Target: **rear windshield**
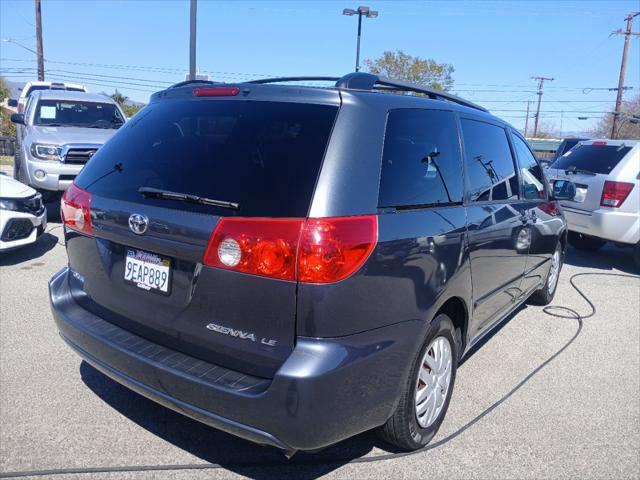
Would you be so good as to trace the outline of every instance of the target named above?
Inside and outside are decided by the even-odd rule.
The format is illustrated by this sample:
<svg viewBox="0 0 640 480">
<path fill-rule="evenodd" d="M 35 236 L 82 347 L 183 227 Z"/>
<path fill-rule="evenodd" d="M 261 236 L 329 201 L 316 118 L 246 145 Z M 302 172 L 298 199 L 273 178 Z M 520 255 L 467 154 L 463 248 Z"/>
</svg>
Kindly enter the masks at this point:
<svg viewBox="0 0 640 480">
<path fill-rule="evenodd" d="M 92 159 L 75 181 L 78 185 L 96 195 L 171 208 L 223 215 L 255 216 L 302 217 L 307 215 L 312 194 L 338 108 L 334 106 L 295 103 L 197 99 L 193 100 L 168 100 L 149 105 L 125 125 Z M 144 196 L 137 190 L 146 187 L 240 204 L 237 210 Z"/>
<path fill-rule="evenodd" d="M 551 168 L 561 169 L 565 170 L 571 167 L 575 167 L 577 169 L 599 174 L 609 174 L 617 165 L 620 161 L 631 149 L 632 147 L 607 145 L 578 145 L 571 150 L 552 164 Z"/>
</svg>

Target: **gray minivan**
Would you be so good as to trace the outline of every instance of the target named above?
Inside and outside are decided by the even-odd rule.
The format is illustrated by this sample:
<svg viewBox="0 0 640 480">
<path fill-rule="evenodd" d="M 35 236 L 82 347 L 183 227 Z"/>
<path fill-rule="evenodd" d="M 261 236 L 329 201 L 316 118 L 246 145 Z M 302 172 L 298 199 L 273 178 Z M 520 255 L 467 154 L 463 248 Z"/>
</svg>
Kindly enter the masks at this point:
<svg viewBox="0 0 640 480">
<path fill-rule="evenodd" d="M 234 85 L 188 81 L 160 92 L 98 152 L 61 199 L 69 264 L 53 276 L 49 285 L 52 311 L 64 341 L 96 369 L 143 395 L 202 422 L 254 442 L 275 446 L 290 455 L 299 450 L 314 451 L 374 427 L 389 442 L 409 451 L 426 446 L 441 425 L 450 400 L 460 358 L 525 301 L 546 305 L 555 293 L 566 244 L 566 222 L 532 152 L 519 132 L 481 107 L 443 92 L 360 72 L 337 78 L 329 88 L 296 86 L 289 82 L 310 78 L 269 79 Z"/>
</svg>

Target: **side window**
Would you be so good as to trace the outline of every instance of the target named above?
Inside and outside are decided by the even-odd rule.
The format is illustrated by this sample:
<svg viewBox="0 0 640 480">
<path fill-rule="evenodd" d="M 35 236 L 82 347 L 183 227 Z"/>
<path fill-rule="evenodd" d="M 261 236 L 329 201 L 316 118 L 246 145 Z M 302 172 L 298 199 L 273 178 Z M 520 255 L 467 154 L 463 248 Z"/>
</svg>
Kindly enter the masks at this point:
<svg viewBox="0 0 640 480">
<path fill-rule="evenodd" d="M 513 143 L 521 174 L 523 193 L 524 199 L 541 199 L 545 198 L 545 191 L 544 187 L 545 181 L 541 168 L 533 155 L 523 140 L 516 135 L 512 135 Z"/>
<path fill-rule="evenodd" d="M 385 138 L 380 184 L 379 207 L 404 207 L 462 202 L 463 192 L 462 169 L 458 136 L 455 118 L 452 112 L 433 110 L 411 109 L 398 109 L 389 112 Z"/>
<path fill-rule="evenodd" d="M 465 162 L 469 184 L 469 191 L 470 201 L 498 201 L 518 198 L 517 179 L 514 164 L 506 134 L 505 129 L 484 122 L 466 119 L 461 119 L 465 150 Z"/>
</svg>

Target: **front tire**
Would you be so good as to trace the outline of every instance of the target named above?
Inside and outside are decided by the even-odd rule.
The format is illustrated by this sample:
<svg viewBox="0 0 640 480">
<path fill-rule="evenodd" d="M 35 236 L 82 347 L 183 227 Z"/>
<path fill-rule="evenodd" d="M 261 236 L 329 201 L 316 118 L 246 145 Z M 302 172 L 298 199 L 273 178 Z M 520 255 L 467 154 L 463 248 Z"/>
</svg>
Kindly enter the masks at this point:
<svg viewBox="0 0 640 480">
<path fill-rule="evenodd" d="M 454 386 L 459 352 L 455 339 L 456 331 L 450 318 L 444 314 L 438 314 L 431 324 L 426 339 L 415 360 L 407 380 L 396 410 L 386 423 L 377 429 L 377 433 L 383 440 L 404 450 L 417 450 L 427 445 L 439 430 L 448 408 Z"/>
<path fill-rule="evenodd" d="M 576 232 L 571 232 L 571 230 L 568 234 L 568 243 L 575 248 L 580 250 L 591 251 L 595 251 L 599 249 L 605 245 L 606 241 L 599 238 L 586 235 Z"/>
<path fill-rule="evenodd" d="M 559 243 L 551 259 L 549 271 L 544 284 L 541 288 L 533 292 L 527 301 L 529 304 L 542 306 L 547 305 L 552 301 L 556 291 L 559 278 L 563 263 L 563 254 L 561 245 Z"/>
</svg>

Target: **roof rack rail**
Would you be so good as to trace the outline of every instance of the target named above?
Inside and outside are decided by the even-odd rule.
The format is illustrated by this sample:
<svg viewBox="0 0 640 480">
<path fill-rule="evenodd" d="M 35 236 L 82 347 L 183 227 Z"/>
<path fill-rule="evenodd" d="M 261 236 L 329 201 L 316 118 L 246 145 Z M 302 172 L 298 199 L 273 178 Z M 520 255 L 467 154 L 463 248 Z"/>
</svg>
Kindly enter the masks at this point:
<svg viewBox="0 0 640 480">
<path fill-rule="evenodd" d="M 433 99 L 439 99 L 448 101 L 486 112 L 487 109 L 469 101 L 443 91 L 434 89 L 414 83 L 396 80 L 368 73 L 360 72 L 354 72 L 344 76 L 336 83 L 336 87 L 341 88 L 365 90 L 400 91 L 422 93 Z"/>
<path fill-rule="evenodd" d="M 191 84 L 208 84 L 219 83 L 210 80 L 194 79 L 192 80 L 188 80 L 177 83 L 170 86 L 169 89 L 174 88 L 176 88 Z"/>
<path fill-rule="evenodd" d="M 339 77 L 325 76 L 299 76 L 295 77 L 280 77 L 252 80 L 244 83 L 257 84 L 264 84 L 285 82 L 308 81 L 331 81 L 335 82 L 341 79 Z"/>
<path fill-rule="evenodd" d="M 489 111 L 483 107 L 454 95 L 443 91 L 434 89 L 414 83 L 401 81 L 365 72 L 352 72 L 342 77 L 322 76 L 309 76 L 287 77 L 272 78 L 252 80 L 244 83 L 257 84 L 264 84 L 286 82 L 309 81 L 335 81 L 335 87 L 341 89 L 349 89 L 371 91 L 399 91 L 419 93 L 426 95 L 430 98 L 444 100 L 486 112 Z"/>
</svg>

